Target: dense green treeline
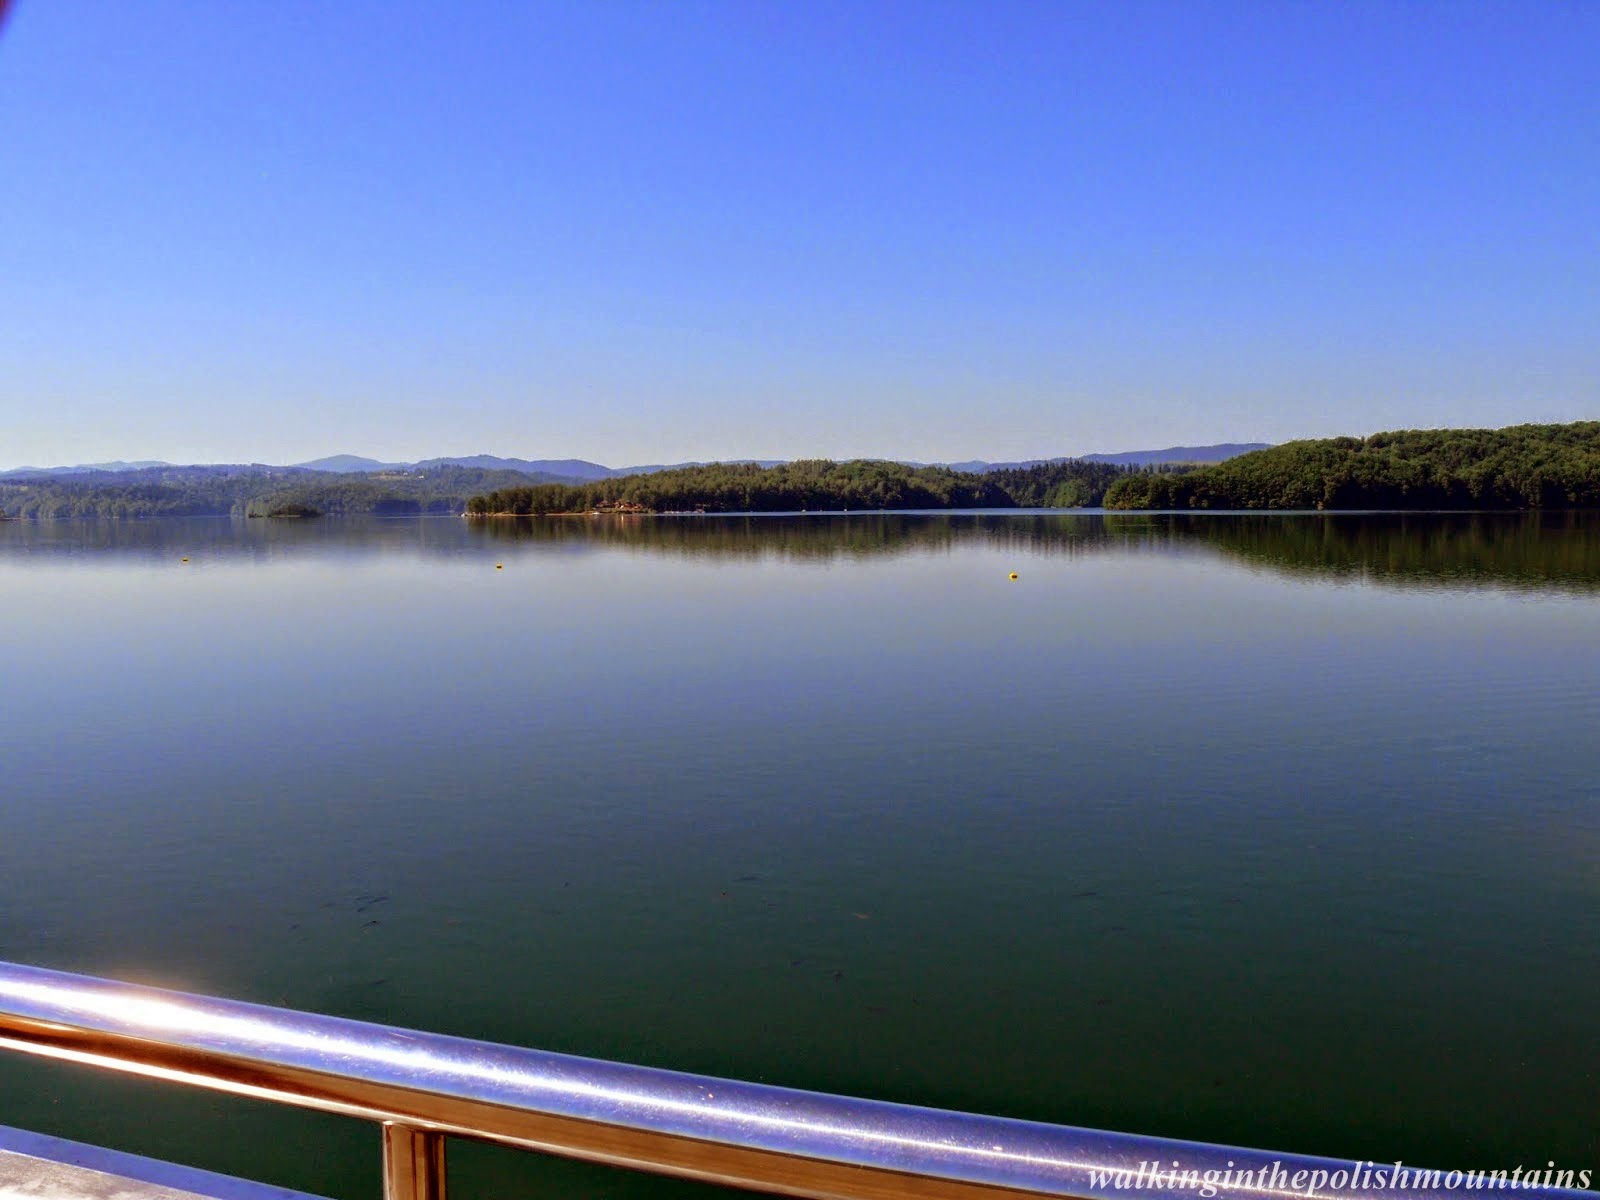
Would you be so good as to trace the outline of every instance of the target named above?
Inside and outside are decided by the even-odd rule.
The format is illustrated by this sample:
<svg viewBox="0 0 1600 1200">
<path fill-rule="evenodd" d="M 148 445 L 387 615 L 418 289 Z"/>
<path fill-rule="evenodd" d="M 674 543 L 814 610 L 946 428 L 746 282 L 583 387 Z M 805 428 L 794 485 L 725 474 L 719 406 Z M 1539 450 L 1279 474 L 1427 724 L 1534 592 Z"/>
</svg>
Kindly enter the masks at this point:
<svg viewBox="0 0 1600 1200">
<path fill-rule="evenodd" d="M 1183 474 L 1139 474 L 1118 480 L 1106 491 L 1105 507 L 1127 509 L 1229 508 L 1238 509 L 1499 509 L 1600 507 L 1600 421 L 1562 425 L 1525 425 L 1496 430 L 1458 429 L 1389 432 L 1366 437 L 1291 442 Z"/>
<path fill-rule="evenodd" d="M 767 512 L 884 509 L 936 509 L 1088 506 L 1098 504 L 1108 483 L 1128 470 L 1110 464 L 1069 461 L 982 474 L 959 472 L 943 467 L 916 467 L 884 460 L 804 460 L 770 467 L 747 464 L 712 464 L 598 481 L 576 486 L 553 484 L 505 489 L 473 498 L 467 512 L 476 515 L 535 515 L 597 511 L 682 512 Z"/>
<path fill-rule="evenodd" d="M 63 477 L 47 476 L 0 479 L 0 510 L 10 516 L 46 519 L 84 517 L 203 516 L 229 513 L 252 489 L 260 489 L 268 477 L 250 468 L 189 468 L 181 472 L 163 467 L 123 472 L 98 471 Z"/>
<path fill-rule="evenodd" d="M 1000 469 L 988 472 L 984 477 L 998 485 L 1018 507 L 1074 508 L 1099 506 L 1108 488 L 1117 480 L 1131 473 L 1134 469 L 1109 463 L 1066 460 L 1021 468 Z"/>
<path fill-rule="evenodd" d="M 604 480 L 576 486 L 548 485 L 507 489 L 472 499 L 468 513 L 530 515 L 612 509 L 658 512 L 685 511 L 728 512 L 792 511 L 838 509 L 938 509 L 958 507 L 1013 507 L 1009 495 L 986 478 L 937 467 L 913 467 L 887 461 L 859 460 L 843 463 L 820 460 L 804 460 L 772 467 L 743 464 L 714 464 Z"/>
<path fill-rule="evenodd" d="M 351 474 L 303 479 L 278 485 L 250 499 L 244 507 L 243 516 L 259 516 L 318 513 L 333 515 L 460 515 L 473 495 L 490 488 L 527 484 L 531 477 L 520 472 L 446 466 L 414 472 L 386 474 Z"/>
<path fill-rule="evenodd" d="M 515 471 L 446 466 L 404 472 L 339 474 L 300 469 L 241 467 L 161 467 L 121 472 L 89 472 L 68 476 L 43 475 L 0 480 L 0 510 L 9 516 L 42 519 L 67 519 L 87 517 L 134 518 L 173 516 L 364 515 L 461 514 L 471 496 L 489 489 L 531 484 L 543 478 Z"/>
</svg>

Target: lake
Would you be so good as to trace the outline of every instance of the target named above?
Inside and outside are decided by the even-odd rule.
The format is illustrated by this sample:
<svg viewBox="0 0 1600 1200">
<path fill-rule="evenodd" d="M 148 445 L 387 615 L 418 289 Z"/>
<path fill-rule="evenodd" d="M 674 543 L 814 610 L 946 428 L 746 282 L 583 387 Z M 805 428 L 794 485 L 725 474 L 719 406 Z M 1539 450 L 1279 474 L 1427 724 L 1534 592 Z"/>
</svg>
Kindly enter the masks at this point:
<svg viewBox="0 0 1600 1200">
<path fill-rule="evenodd" d="M 0 958 L 523 1045 L 939 1107 L 1329 1155 L 1459 1167 L 1600 1167 L 1600 514 L 1472 516 L 990 513 L 762 517 L 0 523 Z M 374 1126 L 0 1057 L 0 1121 L 348 1198 L 379 1194 Z M 694 1197 L 707 1188 L 452 1143 L 453 1193 Z"/>
</svg>

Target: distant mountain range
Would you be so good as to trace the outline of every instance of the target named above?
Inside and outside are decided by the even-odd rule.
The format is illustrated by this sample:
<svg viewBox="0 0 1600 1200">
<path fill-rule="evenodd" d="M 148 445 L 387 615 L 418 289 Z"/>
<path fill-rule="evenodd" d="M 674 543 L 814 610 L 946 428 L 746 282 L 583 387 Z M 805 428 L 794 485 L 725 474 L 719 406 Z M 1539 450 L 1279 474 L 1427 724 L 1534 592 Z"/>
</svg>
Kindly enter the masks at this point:
<svg viewBox="0 0 1600 1200">
<path fill-rule="evenodd" d="M 234 468 L 268 470 L 298 469 L 343 474 L 367 474 L 457 466 L 489 470 L 505 470 L 586 482 L 685 467 L 707 465 L 703 462 L 641 465 L 615 468 L 580 459 L 530 460 L 483 455 L 433 458 L 416 462 L 385 462 L 356 455 L 340 454 L 282 467 L 254 464 Z M 940 464 L 955 470 L 978 473 L 1068 461 L 1072 459 L 1127 465 L 1145 465 L 1175 462 L 1213 463 L 1269 447 L 1270 443 L 1227 443 L 1195 447 L 1185 446 L 1107 454 L 1092 454 L 1000 462 L 973 460 Z M 0 472 L 0 478 L 24 476 L 57 476 L 108 472 L 115 473 L 176 465 L 160 461 L 110 462 L 43 468 L 26 466 Z M 777 466 L 785 460 L 729 460 L 765 466 Z"/>
<path fill-rule="evenodd" d="M 1137 466 L 1174 463 L 1216 463 L 1251 452 L 1272 447 L 1270 443 L 1225 443 L 1206 446 L 1180 446 L 1157 450 L 1144 450 L 1115 453 L 1095 453 L 1051 458 L 996 462 L 973 460 L 941 464 L 954 470 L 977 473 L 1009 469 L 1020 469 L 1040 465 L 1073 461 L 1097 462 L 1127 466 Z"/>
<path fill-rule="evenodd" d="M 702 461 L 612 468 L 585 460 L 571 459 L 547 460 L 529 460 L 481 454 L 471 456 L 434 458 L 412 463 L 387 463 L 351 455 L 338 455 L 293 465 L 301 468 L 342 473 L 369 473 L 398 470 L 428 469 L 443 466 L 459 466 L 490 470 L 512 470 L 530 474 L 555 475 L 583 481 L 590 481 L 707 464 Z M 766 466 L 777 465 L 784 460 L 734 460 Z"/>
<path fill-rule="evenodd" d="M 618 473 L 601 465 L 574 459 L 552 460 L 528 460 L 483 454 L 458 457 L 441 457 L 413 462 L 385 462 L 355 455 L 341 454 L 290 465 L 298 468 L 326 472 L 352 474 L 427 469 L 442 466 L 461 466 L 491 470 L 511 470 L 532 474 L 548 474 L 580 479 L 606 478 Z"/>
<path fill-rule="evenodd" d="M 58 475 L 81 474 L 100 472 L 120 472 L 141 470 L 146 468 L 171 466 L 171 464 L 156 460 L 146 460 L 130 462 L 118 460 L 109 462 L 46 468 L 24 466 L 0 472 L 0 477 L 19 475 Z"/>
<path fill-rule="evenodd" d="M 1081 457 L 1086 460 L 1123 465 L 1149 465 L 1169 463 L 1216 463 L 1256 451 L 1271 448 L 1271 443 L 1252 442 L 1248 443 L 1225 443 L 1206 446 L 1180 446 L 1148 451 L 1134 451 L 1111 454 L 1090 454 Z"/>
</svg>

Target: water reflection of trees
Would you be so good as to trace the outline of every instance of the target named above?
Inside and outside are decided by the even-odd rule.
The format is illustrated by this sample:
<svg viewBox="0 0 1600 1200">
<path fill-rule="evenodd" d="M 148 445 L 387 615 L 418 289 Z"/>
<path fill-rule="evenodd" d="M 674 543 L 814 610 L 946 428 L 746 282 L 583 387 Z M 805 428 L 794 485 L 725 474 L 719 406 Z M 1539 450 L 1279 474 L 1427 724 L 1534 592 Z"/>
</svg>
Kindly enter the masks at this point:
<svg viewBox="0 0 1600 1200">
<path fill-rule="evenodd" d="M 1414 587 L 1500 586 L 1600 591 L 1600 513 L 1536 512 L 1516 514 L 1320 514 L 1314 515 L 1106 513 L 1040 514 L 887 514 L 724 517 L 527 518 L 470 522 L 471 533 L 496 542 L 603 547 L 694 558 L 822 561 L 945 552 L 980 546 L 1036 555 L 1065 555 L 1208 552 L 1285 575 Z"/>
<path fill-rule="evenodd" d="M 1124 537 L 1107 529 L 1107 518 L 1101 514 L 887 513 L 718 516 L 632 516 L 497 518 L 469 523 L 473 532 L 492 541 L 534 546 L 600 547 L 691 558 L 806 561 L 815 562 L 939 553 L 970 547 L 1015 549 L 1037 554 L 1074 555 L 1109 551 L 1127 543 Z"/>
<path fill-rule="evenodd" d="M 40 565 L 58 562 L 174 561 L 183 557 L 211 563 L 272 562 L 324 557 L 359 558 L 413 554 L 433 556 L 459 555 L 473 548 L 466 541 L 461 518 L 329 518 L 298 520 L 190 517 L 119 520 L 90 518 L 0 522 L 0 564 L 25 562 Z"/>
<path fill-rule="evenodd" d="M 1247 515 L 1167 516 L 1176 534 L 1202 542 L 1252 566 L 1295 577 L 1355 581 L 1407 587 L 1467 588 L 1485 586 L 1576 592 L 1600 592 L 1600 512 L 1545 511 L 1510 514 L 1380 514 L 1296 516 Z"/>
<path fill-rule="evenodd" d="M 6 522 L 0 525 L 0 563 L 141 559 L 160 562 L 187 556 L 214 562 L 259 563 L 309 559 L 511 559 L 522 554 L 626 553 L 710 561 L 776 561 L 805 564 L 942 554 L 981 548 L 1028 556 L 1152 555 L 1205 554 L 1290 577 L 1410 587 L 1506 587 L 1588 593 L 1600 591 L 1600 513 L 1444 514 L 999 513 L 890 513 L 775 516 L 608 516 L 473 520 L 446 518 L 249 521 L 208 518 L 125 521 Z"/>
</svg>

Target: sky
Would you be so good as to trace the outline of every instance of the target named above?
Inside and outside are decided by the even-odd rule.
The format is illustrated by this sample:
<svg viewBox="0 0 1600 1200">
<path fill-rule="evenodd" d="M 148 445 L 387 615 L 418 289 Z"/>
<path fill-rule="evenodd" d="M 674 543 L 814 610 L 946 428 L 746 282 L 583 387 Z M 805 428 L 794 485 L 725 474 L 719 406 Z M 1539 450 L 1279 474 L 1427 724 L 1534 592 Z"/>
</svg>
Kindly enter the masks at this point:
<svg viewBox="0 0 1600 1200">
<path fill-rule="evenodd" d="M 1228 3 L 832 0 L 675 2 L 17 0 L 0 31 L 0 468 L 123 459 L 291 462 L 342 452 L 393 460 L 480 453 L 622 464 L 727 458 L 1003 459 L 1422 428 L 1600 417 L 1600 3 L 1583 2 Z"/>
</svg>

